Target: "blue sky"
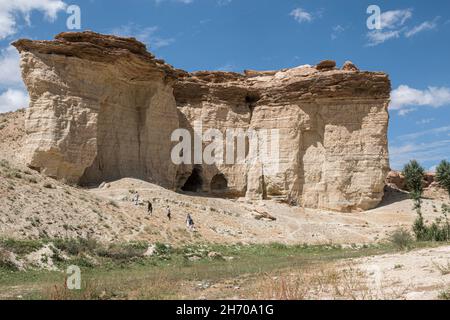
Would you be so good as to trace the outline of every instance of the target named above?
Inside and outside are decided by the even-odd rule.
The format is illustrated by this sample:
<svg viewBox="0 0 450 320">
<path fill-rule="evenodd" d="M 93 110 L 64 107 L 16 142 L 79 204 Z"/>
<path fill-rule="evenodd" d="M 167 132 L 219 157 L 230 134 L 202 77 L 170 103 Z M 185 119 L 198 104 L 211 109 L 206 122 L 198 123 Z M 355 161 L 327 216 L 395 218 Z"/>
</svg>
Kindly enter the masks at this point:
<svg viewBox="0 0 450 320">
<path fill-rule="evenodd" d="M 8 44 L 17 38 L 50 39 L 59 32 L 67 31 L 67 5 L 78 5 L 81 10 L 81 26 L 83 30 L 134 36 L 146 43 L 152 52 L 175 66 L 189 71 L 219 69 L 239 72 L 245 69 L 279 69 L 314 63 L 326 59 L 333 59 L 341 66 L 345 60 L 351 60 L 362 69 L 389 73 L 393 87 L 389 135 L 392 168 L 399 169 L 410 159 L 417 158 L 428 170 L 444 159 L 450 160 L 450 1 L 444 0 L 423 1 L 419 0 L 404 1 L 322 0 L 139 0 L 117 1 L 95 0 L 72 1 L 57 0 L 0 0 L 0 113 L 27 105 L 27 96 L 20 78 L 17 54 Z M 366 23 L 369 16 L 366 11 L 369 5 L 378 5 L 381 9 L 381 30 L 369 30 Z"/>
</svg>

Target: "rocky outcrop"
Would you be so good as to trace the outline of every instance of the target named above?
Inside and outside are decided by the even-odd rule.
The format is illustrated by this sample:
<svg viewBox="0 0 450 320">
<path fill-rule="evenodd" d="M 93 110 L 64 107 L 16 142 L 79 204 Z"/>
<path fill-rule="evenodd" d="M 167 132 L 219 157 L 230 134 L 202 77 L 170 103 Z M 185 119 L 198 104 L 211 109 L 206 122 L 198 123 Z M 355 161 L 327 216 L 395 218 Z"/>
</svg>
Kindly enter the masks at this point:
<svg viewBox="0 0 450 320">
<path fill-rule="evenodd" d="M 334 61 L 325 61 L 316 66 L 305 66 L 277 71 L 261 71 L 247 70 L 244 74 L 225 72 L 201 72 L 189 73 L 175 69 L 150 55 L 143 45 L 135 40 L 85 32 L 59 34 L 54 41 L 19 40 L 13 44 L 20 50 L 23 76 L 31 97 L 26 124 L 28 136 L 25 151 L 30 166 L 56 178 L 86 184 L 126 177 L 134 177 L 157 183 L 167 188 L 200 191 L 252 198 L 277 198 L 307 207 L 346 211 L 368 209 L 377 205 L 383 196 L 384 180 L 388 171 L 387 130 L 390 83 L 386 73 L 362 72 L 349 62 L 339 71 Z M 278 130 L 280 138 L 278 171 L 267 171 L 271 163 L 195 164 L 174 165 L 171 159 L 171 133 L 179 127 L 193 132 L 197 121 L 201 121 L 203 133 L 211 127 L 226 135 L 226 129 L 258 130 L 265 129 Z M 246 146 L 250 151 L 255 143 L 249 139 Z"/>
<path fill-rule="evenodd" d="M 177 71 L 147 52 L 144 45 L 134 40 L 87 33 L 63 33 L 57 36 L 54 41 L 40 41 L 20 40 L 14 43 L 21 53 L 21 65 L 23 78 L 29 92 L 31 101 L 26 120 L 27 141 L 25 151 L 29 166 L 40 170 L 47 175 L 73 183 L 94 183 L 124 177 L 134 177 L 157 182 L 164 186 L 172 188 L 177 168 L 166 158 L 171 149 L 170 135 L 179 125 L 176 103 L 172 91 L 172 85 L 176 79 Z"/>
<path fill-rule="evenodd" d="M 409 191 L 406 183 L 406 179 L 402 172 L 394 171 L 390 171 L 386 179 L 386 184 L 391 186 L 397 189 L 408 191 Z M 438 184 L 436 180 L 436 174 L 433 172 L 425 172 L 423 178 L 422 185 L 424 189 L 429 188 L 430 186 Z"/>
</svg>

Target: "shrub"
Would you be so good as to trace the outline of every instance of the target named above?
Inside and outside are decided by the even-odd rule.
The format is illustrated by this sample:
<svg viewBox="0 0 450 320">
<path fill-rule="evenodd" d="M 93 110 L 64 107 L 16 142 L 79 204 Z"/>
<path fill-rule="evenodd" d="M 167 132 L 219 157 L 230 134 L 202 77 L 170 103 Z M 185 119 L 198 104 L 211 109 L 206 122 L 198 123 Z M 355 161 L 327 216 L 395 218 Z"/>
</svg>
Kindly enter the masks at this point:
<svg viewBox="0 0 450 320">
<path fill-rule="evenodd" d="M 120 208 L 119 204 L 115 201 L 113 200 L 111 200 L 107 203 L 110 203 L 108 204 L 116 208 Z"/>
<path fill-rule="evenodd" d="M 436 170 L 436 179 L 439 184 L 446 189 L 450 196 L 450 164 L 447 160 L 443 160 L 439 165 Z"/>
<path fill-rule="evenodd" d="M 445 290 L 440 293 L 438 298 L 441 300 L 450 300 L 450 288 L 449 290 Z"/>
<path fill-rule="evenodd" d="M 400 249 L 408 249 L 414 240 L 410 232 L 402 228 L 393 232 L 390 237 L 390 242 Z"/>
<path fill-rule="evenodd" d="M 96 240 L 92 239 L 86 239 L 81 238 L 77 239 L 61 240 L 56 240 L 55 243 L 56 248 L 67 253 L 71 255 L 77 256 L 83 253 L 95 253 L 101 246 Z"/>
<path fill-rule="evenodd" d="M 9 253 L 6 251 L 0 248 L 0 269 L 2 269 L 10 271 L 16 271 L 18 270 L 17 266 L 13 263 L 9 257 Z"/>
<path fill-rule="evenodd" d="M 7 239 L 5 240 L 1 240 L 0 243 L 2 247 L 8 251 L 12 252 L 19 255 L 25 255 L 33 252 L 38 250 L 42 247 L 42 243 L 40 241 L 28 240 L 23 240 Z"/>
<path fill-rule="evenodd" d="M 146 250 L 147 246 L 143 247 L 140 243 L 130 243 L 123 245 L 112 245 L 108 247 L 110 248 L 99 250 L 97 253 L 99 256 L 109 258 L 115 260 L 119 260 L 124 261 L 131 260 L 134 258 L 142 257 Z"/>
<path fill-rule="evenodd" d="M 427 241 L 428 235 L 427 227 L 426 226 L 422 215 L 420 215 L 415 221 L 413 227 L 413 231 L 418 241 Z"/>
<path fill-rule="evenodd" d="M 7 160 L 3 159 L 1 159 L 0 162 L 0 167 L 10 168 L 10 164 Z"/>
<path fill-rule="evenodd" d="M 54 189 L 54 186 L 50 183 L 44 183 L 43 187 L 49 189 Z"/>
<path fill-rule="evenodd" d="M 439 218 L 429 226 L 426 225 L 422 216 L 420 215 L 416 220 L 413 227 L 414 232 L 418 241 L 446 241 L 450 240 L 450 224 L 448 219 L 448 215 L 450 212 L 450 208 L 446 205 L 442 205 L 442 218 Z"/>
</svg>

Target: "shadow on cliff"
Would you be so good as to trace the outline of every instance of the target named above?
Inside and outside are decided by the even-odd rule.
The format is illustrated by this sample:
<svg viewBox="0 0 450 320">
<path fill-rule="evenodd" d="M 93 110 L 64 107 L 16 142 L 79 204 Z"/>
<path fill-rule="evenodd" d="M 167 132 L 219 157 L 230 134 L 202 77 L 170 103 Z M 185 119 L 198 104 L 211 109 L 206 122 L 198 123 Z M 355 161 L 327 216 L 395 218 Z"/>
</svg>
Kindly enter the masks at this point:
<svg viewBox="0 0 450 320">
<path fill-rule="evenodd" d="M 384 194 L 383 198 L 381 202 L 376 208 L 380 208 L 391 205 L 398 202 L 404 201 L 410 199 L 408 192 L 390 187 L 390 186 L 386 185 L 384 189 Z"/>
<path fill-rule="evenodd" d="M 176 192 L 192 196 L 201 197 L 224 197 L 211 193 L 211 184 L 215 177 L 223 174 L 216 165 L 205 165 L 183 164 L 178 166 L 176 175 L 174 188 Z M 178 110 L 179 119 L 180 123 L 180 127 L 189 131 L 193 139 L 194 135 L 194 129 L 184 113 Z M 191 155 L 194 156 L 194 141 L 191 141 Z M 193 164 L 193 158 L 191 160 Z"/>
</svg>

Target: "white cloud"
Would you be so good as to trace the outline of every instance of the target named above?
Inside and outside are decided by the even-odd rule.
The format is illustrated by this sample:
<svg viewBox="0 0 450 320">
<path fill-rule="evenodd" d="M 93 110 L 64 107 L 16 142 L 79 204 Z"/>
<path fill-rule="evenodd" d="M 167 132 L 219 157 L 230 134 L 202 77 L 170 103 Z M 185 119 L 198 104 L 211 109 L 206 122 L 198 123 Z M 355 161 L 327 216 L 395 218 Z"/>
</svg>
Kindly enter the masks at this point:
<svg viewBox="0 0 450 320">
<path fill-rule="evenodd" d="M 383 31 L 381 30 L 373 30 L 375 31 L 370 31 L 367 35 L 367 37 L 369 41 L 368 46 L 375 46 L 385 42 L 386 41 L 392 39 L 399 38 L 402 31 L 398 30 Z"/>
<path fill-rule="evenodd" d="M 346 28 L 340 25 L 337 25 L 333 27 L 331 37 L 332 40 L 336 40 L 340 34 L 344 32 L 346 29 Z"/>
<path fill-rule="evenodd" d="M 19 63 L 20 58 L 17 51 L 14 47 L 10 46 L 0 51 L 0 85 L 7 86 L 21 86 L 23 85 Z"/>
<path fill-rule="evenodd" d="M 431 135 L 434 136 L 438 136 L 442 134 L 445 134 L 450 133 L 450 126 L 442 126 L 444 127 L 439 127 L 413 133 L 402 135 L 397 137 L 396 140 L 402 140 L 400 141 L 407 140 L 415 140 L 422 137 Z"/>
<path fill-rule="evenodd" d="M 157 35 L 159 28 L 155 26 L 151 27 L 146 27 L 142 28 L 133 24 L 128 24 L 114 29 L 109 32 L 115 35 L 127 37 L 134 37 L 140 41 L 150 46 L 150 49 L 156 50 L 163 47 L 167 46 L 173 43 L 176 40 L 172 38 L 163 38 Z"/>
<path fill-rule="evenodd" d="M 43 12 L 45 16 L 49 21 L 53 21 L 56 19 L 58 12 L 66 8 L 66 4 L 60 0 L 0 0 L 0 40 L 17 33 L 17 18 L 20 14 L 27 24 L 31 24 L 30 18 L 31 12 L 35 10 Z"/>
<path fill-rule="evenodd" d="M 399 146 L 390 146 L 391 167 L 394 169 L 402 169 L 402 167 L 412 159 L 414 159 L 420 162 L 437 162 L 442 160 L 447 159 L 450 151 L 450 140 L 441 140 L 428 143 L 409 143 Z"/>
<path fill-rule="evenodd" d="M 417 110 L 416 108 L 405 108 L 407 109 L 402 109 L 398 111 L 398 114 L 401 116 L 406 116 L 408 114 L 413 112 Z"/>
<path fill-rule="evenodd" d="M 313 15 L 305 10 L 301 8 L 297 8 L 292 11 L 291 10 L 290 16 L 294 17 L 295 20 L 300 23 L 307 22 L 311 22 L 313 19 Z"/>
<path fill-rule="evenodd" d="M 421 32 L 435 29 L 437 26 L 438 17 L 431 21 L 426 21 L 410 29 L 406 26 L 406 22 L 412 18 L 413 14 L 413 9 L 404 9 L 402 10 L 397 10 L 387 11 L 381 14 L 381 29 L 377 30 L 372 30 L 367 33 L 366 36 L 368 40 L 368 46 L 375 46 L 383 43 L 389 40 L 399 38 L 403 36 L 409 38 L 414 36 Z"/>
<path fill-rule="evenodd" d="M 442 87 L 430 87 L 424 90 L 420 90 L 412 88 L 406 85 L 400 85 L 397 89 L 393 90 L 391 94 L 391 103 L 390 108 L 394 110 L 399 110 L 409 106 L 429 106 L 437 108 L 446 105 L 450 105 L 450 88 Z"/>
<path fill-rule="evenodd" d="M 411 18 L 413 14 L 412 9 L 405 9 L 401 10 L 397 10 L 387 11 L 381 14 L 381 29 L 369 31 L 366 35 L 369 41 L 367 46 L 375 46 L 385 42 L 391 39 L 399 38 L 404 30 L 404 23 Z"/>
<path fill-rule="evenodd" d="M 406 32 L 405 35 L 408 39 L 409 38 L 419 33 L 424 31 L 431 30 L 435 29 L 437 26 L 437 19 L 436 19 L 432 21 L 426 21 L 419 25 Z"/>
<path fill-rule="evenodd" d="M 440 140 L 442 141 L 437 141 L 430 143 L 412 143 L 403 145 L 398 147 L 394 146 L 390 148 L 390 154 L 393 155 L 401 155 L 406 153 L 410 153 L 420 151 L 424 151 L 438 147 L 440 147 L 450 145 L 450 140 Z"/>
<path fill-rule="evenodd" d="M 428 124 L 436 120 L 433 118 L 427 118 L 416 122 L 416 124 L 423 125 Z"/>
<path fill-rule="evenodd" d="M 412 18 L 413 14 L 412 9 L 405 9 L 403 10 L 395 10 L 383 12 L 381 15 L 381 28 L 384 29 L 396 29 L 404 25 L 407 20 L 411 18 Z"/>
<path fill-rule="evenodd" d="M 22 90 L 10 89 L 4 92 L 0 96 L 0 113 L 14 111 L 18 109 L 28 107 L 29 98 L 26 92 Z"/>
</svg>

